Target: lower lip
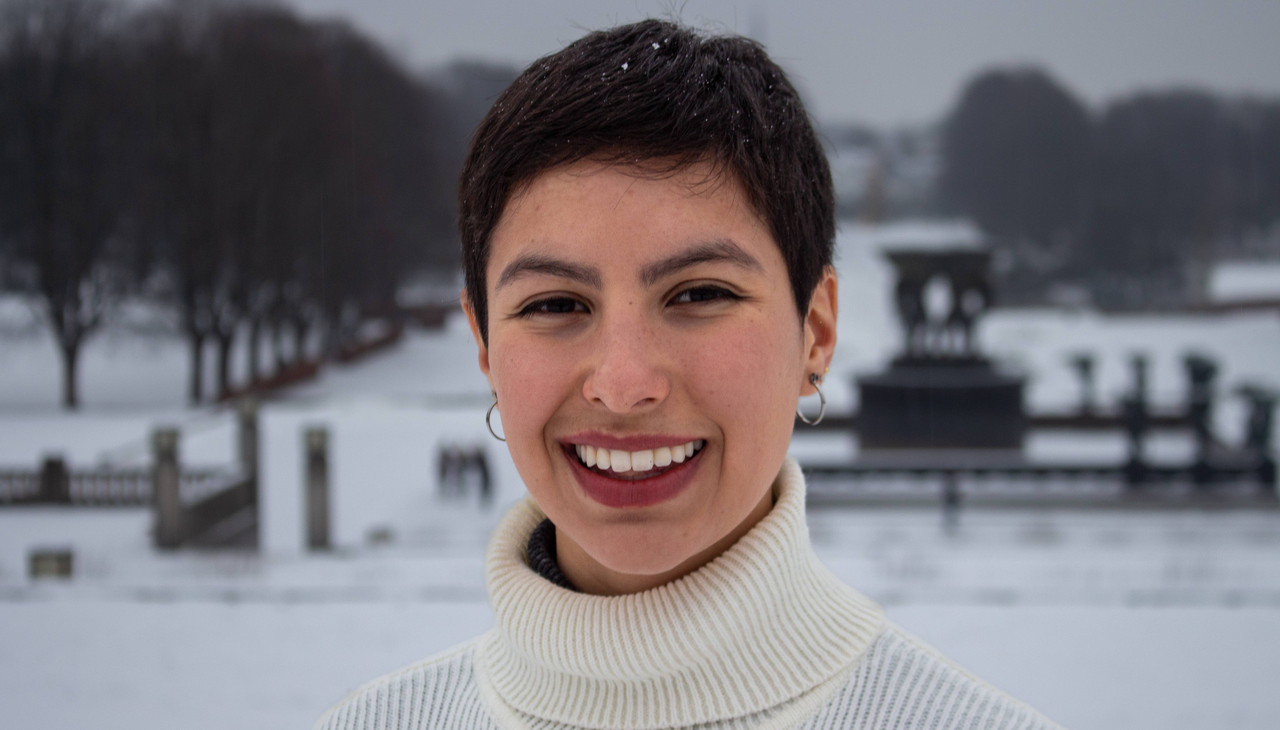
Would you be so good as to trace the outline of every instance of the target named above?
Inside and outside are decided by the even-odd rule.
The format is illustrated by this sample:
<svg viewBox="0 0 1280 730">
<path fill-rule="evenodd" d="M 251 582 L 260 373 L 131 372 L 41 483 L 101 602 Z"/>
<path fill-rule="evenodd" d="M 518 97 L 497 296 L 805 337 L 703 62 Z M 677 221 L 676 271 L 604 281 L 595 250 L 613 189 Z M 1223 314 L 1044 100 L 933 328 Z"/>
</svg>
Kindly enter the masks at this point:
<svg viewBox="0 0 1280 730">
<path fill-rule="evenodd" d="M 650 506 L 674 498 L 686 489 L 695 475 L 706 446 L 692 457 L 657 476 L 639 480 L 624 480 L 610 478 L 588 468 L 574 456 L 572 450 L 563 451 L 580 486 L 591 499 L 607 507 L 621 508 Z"/>
</svg>

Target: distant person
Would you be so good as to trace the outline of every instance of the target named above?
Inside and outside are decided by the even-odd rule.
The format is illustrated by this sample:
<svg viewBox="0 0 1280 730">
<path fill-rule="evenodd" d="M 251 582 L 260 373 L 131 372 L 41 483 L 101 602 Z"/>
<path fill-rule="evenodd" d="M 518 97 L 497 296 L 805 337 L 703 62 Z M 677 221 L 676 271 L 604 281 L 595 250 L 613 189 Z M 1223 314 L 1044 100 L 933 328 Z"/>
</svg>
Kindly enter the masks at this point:
<svg viewBox="0 0 1280 730">
<path fill-rule="evenodd" d="M 1057 727 L 1036 712 L 963 671 L 891 623 L 877 604 L 840 582 L 817 561 L 805 525 L 805 479 L 787 453 L 799 397 L 818 393 L 836 345 L 837 281 L 831 265 L 835 209 L 829 166 L 797 92 L 759 45 L 744 38 L 707 36 L 674 24 L 652 20 L 589 34 L 559 52 L 534 62 L 498 99 L 477 130 L 460 182 L 460 226 L 467 288 L 462 298 L 501 417 L 494 436 L 503 437 L 530 494 L 505 517 L 492 538 L 486 562 L 487 584 L 498 627 L 477 639 L 375 681 L 330 710 L 318 725 L 328 730 L 436 728 L 874 728 L 947 730 Z"/>
</svg>

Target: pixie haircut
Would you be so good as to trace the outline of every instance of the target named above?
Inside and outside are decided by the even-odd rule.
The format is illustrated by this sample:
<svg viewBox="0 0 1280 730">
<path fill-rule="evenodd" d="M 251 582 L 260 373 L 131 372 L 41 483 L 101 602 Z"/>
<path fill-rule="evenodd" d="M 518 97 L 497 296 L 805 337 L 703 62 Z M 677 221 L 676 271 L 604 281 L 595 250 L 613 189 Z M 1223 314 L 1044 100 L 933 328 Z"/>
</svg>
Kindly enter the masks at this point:
<svg viewBox="0 0 1280 730">
<path fill-rule="evenodd" d="M 491 236 L 510 198 L 538 175 L 554 167 L 586 159 L 649 169 L 651 164 L 671 172 L 702 162 L 711 162 L 719 175 L 731 174 L 744 189 L 755 212 L 769 228 L 786 264 L 798 312 L 804 317 L 813 291 L 831 259 L 835 230 L 833 189 L 829 165 L 796 89 L 758 43 L 742 37 L 705 35 L 671 22 L 648 20 L 588 34 L 558 52 L 534 62 L 500 95 L 475 132 L 459 183 L 459 226 L 467 295 L 484 341 L 488 343 L 486 274 Z"/>
</svg>

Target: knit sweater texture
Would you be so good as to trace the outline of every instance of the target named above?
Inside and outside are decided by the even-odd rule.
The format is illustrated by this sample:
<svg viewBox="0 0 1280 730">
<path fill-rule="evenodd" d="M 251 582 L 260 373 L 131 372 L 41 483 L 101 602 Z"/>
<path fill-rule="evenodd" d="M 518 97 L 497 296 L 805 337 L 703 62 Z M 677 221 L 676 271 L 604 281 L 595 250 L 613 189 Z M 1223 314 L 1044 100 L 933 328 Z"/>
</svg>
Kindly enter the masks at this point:
<svg viewBox="0 0 1280 730">
<path fill-rule="evenodd" d="M 787 459 L 774 483 L 775 505 L 768 515 L 722 555 L 685 577 L 639 594 L 593 597 L 550 582 L 529 565 L 529 535 L 546 518 L 529 498 L 519 503 L 502 519 L 486 556 L 486 579 L 497 626 L 481 637 L 365 685 L 329 711 L 317 722 L 317 730 L 431 730 L 447 728 L 566 730 L 648 730 L 657 728 L 855 730 L 1050 730 L 1058 727 L 1030 708 L 977 679 L 886 620 L 880 606 L 840 582 L 819 562 L 811 548 L 804 513 L 804 481 L 797 464 Z"/>
</svg>

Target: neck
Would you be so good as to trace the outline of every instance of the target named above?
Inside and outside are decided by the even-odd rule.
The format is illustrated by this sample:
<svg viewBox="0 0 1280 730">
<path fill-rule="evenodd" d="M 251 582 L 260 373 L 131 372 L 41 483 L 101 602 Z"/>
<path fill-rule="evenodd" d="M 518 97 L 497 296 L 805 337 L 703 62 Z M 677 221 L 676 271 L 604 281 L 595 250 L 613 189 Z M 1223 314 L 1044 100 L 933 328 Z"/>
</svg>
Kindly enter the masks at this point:
<svg viewBox="0 0 1280 730">
<path fill-rule="evenodd" d="M 556 527 L 556 560 L 563 573 L 578 590 L 591 595 L 612 596 L 639 593 L 676 580 L 704 566 L 727 550 L 769 513 L 773 505 L 773 490 L 765 490 L 760 500 L 742 521 L 729 532 L 711 544 L 670 569 L 650 574 L 632 574 L 613 570 L 597 561 L 560 528 Z"/>
</svg>

